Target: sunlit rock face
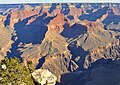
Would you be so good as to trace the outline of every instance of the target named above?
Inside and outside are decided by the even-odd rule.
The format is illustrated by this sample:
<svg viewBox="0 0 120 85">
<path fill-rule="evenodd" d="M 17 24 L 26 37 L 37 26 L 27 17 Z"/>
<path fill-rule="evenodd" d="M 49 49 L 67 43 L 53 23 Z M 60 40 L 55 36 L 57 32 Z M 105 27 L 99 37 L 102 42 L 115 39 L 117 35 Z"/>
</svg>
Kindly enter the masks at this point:
<svg viewBox="0 0 120 85">
<path fill-rule="evenodd" d="M 12 32 L 12 31 L 10 27 L 8 26 L 5 27 L 4 23 L 5 17 L 1 15 L 0 16 L 0 60 L 3 60 L 4 58 L 4 56 L 6 56 L 8 50 L 9 52 L 9 48 L 10 49 L 13 42 L 11 39 L 12 35 L 11 36 Z"/>
<path fill-rule="evenodd" d="M 116 15 L 120 15 L 120 10 L 118 8 L 114 7 L 110 7 L 112 13 Z"/>
<path fill-rule="evenodd" d="M 104 29 L 103 25 L 100 20 L 95 21 L 97 22 L 93 22 L 85 21 L 84 23 L 84 21 L 80 24 L 84 24 L 87 28 L 87 32 L 82 36 L 81 35 L 80 42 L 78 43 L 81 43 L 83 48 L 83 49 L 87 51 L 87 50 L 92 51 L 93 51 L 102 47 L 106 46 L 107 48 L 107 45 L 114 43 L 112 42 L 117 42 L 117 39 L 113 38 L 111 38 L 111 36 L 109 32 L 109 31 L 104 30 Z M 87 44 L 88 41 L 90 45 L 90 41 L 91 43 L 91 45 L 89 46 L 87 46 L 88 42 Z M 86 40 L 85 41 L 84 40 L 85 38 Z M 84 42 L 84 43 L 83 44 L 83 40 Z M 86 46 L 85 44 L 86 42 Z"/>
<path fill-rule="evenodd" d="M 48 70 L 46 69 L 37 69 L 39 70 L 35 70 L 32 74 L 32 76 L 35 82 L 36 81 L 38 84 L 43 85 L 55 85 L 56 83 L 57 77 Z"/>
<path fill-rule="evenodd" d="M 32 46 L 27 46 L 29 47 L 20 51 L 23 51 L 22 56 L 24 63 L 25 65 L 27 62 L 28 61 L 32 61 L 33 63 L 36 67 L 37 68 L 41 68 L 48 69 L 57 76 L 57 81 L 60 82 L 61 75 L 60 77 L 60 75 L 65 72 L 68 72 L 72 70 L 76 70 L 78 68 L 77 64 L 73 61 L 71 60 L 72 56 L 70 53 L 70 52 L 67 47 L 68 45 L 68 44 L 65 39 L 65 38 L 60 35 L 54 31 L 49 30 L 46 34 L 44 39 L 40 45 Z"/>
<path fill-rule="evenodd" d="M 75 28 L 75 26 L 75 24 L 73 25 L 74 27 L 70 27 L 72 28 L 70 30 L 69 27 L 64 29 L 62 33 L 63 36 L 68 38 L 68 41 L 71 45 L 69 45 L 69 49 L 70 49 L 72 54 L 78 57 L 80 56 L 85 58 L 84 64 L 83 66 L 84 68 L 88 68 L 91 64 L 92 63 L 99 59 L 104 58 L 104 59 L 108 59 L 112 58 L 113 60 L 116 59 L 120 59 L 116 57 L 119 56 L 119 49 L 118 51 L 119 47 L 119 40 L 115 38 L 113 34 L 111 35 L 109 31 L 110 30 L 106 30 L 105 31 L 104 26 L 100 19 L 98 19 L 94 22 L 93 22 L 86 20 L 80 21 L 82 22 L 77 23 L 78 25 L 76 26 L 82 25 L 82 27 Z M 70 34 L 69 36 L 67 35 L 70 31 L 72 29 L 74 28 L 74 29 L 78 30 L 76 29 L 81 29 L 81 34 L 79 31 L 75 33 L 74 37 L 72 37 L 70 38 L 69 39 Z M 80 48 L 81 46 L 83 50 L 86 51 L 87 54 L 84 54 L 84 52 L 80 54 L 78 53 L 83 51 L 80 51 Z M 82 60 L 80 59 L 78 63 L 76 64 L 79 64 Z M 73 31 L 70 33 L 72 34 L 75 32 Z M 71 46 L 72 44 L 74 46 Z M 116 49 L 117 47 L 118 49 Z M 82 31 L 83 30 L 85 31 Z"/>
<path fill-rule="evenodd" d="M 14 28 L 14 24 L 18 22 L 20 19 L 22 21 L 23 20 L 30 17 L 35 15 L 39 15 L 40 11 L 38 11 L 42 8 L 40 6 L 34 7 L 36 8 L 29 6 L 25 6 L 23 10 L 19 10 L 11 12 L 10 17 L 10 24 L 11 28 Z M 28 24 L 35 20 L 34 18 L 33 20 L 31 19 L 28 23 Z"/>
<path fill-rule="evenodd" d="M 6 18 L 6 16 L 4 16 L 0 15 L 0 24 L 2 25 L 3 24 L 4 26 L 4 21 Z"/>
<path fill-rule="evenodd" d="M 64 29 L 63 26 L 65 22 L 65 18 L 64 15 L 59 13 L 60 14 L 57 14 L 55 18 L 49 22 L 51 23 L 48 24 L 48 30 L 52 30 L 58 32 L 56 33 L 61 33 L 63 30 Z"/>
</svg>

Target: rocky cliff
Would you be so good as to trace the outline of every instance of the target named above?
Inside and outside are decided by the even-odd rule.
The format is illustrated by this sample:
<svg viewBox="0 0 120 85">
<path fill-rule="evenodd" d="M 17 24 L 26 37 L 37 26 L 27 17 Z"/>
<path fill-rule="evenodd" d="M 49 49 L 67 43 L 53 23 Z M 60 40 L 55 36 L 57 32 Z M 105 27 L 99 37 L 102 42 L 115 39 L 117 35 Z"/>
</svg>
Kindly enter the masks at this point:
<svg viewBox="0 0 120 85">
<path fill-rule="evenodd" d="M 47 32 L 44 39 L 40 45 L 35 45 L 37 46 L 31 47 L 29 49 L 29 47 L 23 50 L 22 57 L 24 61 L 25 64 L 27 61 L 31 61 L 35 64 L 33 65 L 36 65 L 36 68 L 41 68 L 48 69 L 57 76 L 58 80 L 59 82 L 60 80 L 60 74 L 62 74 L 62 73 L 70 71 L 72 69 L 75 69 L 73 70 L 77 69 L 77 65 L 73 62 L 71 61 L 72 55 L 71 56 L 70 52 L 67 47 L 68 45 L 68 44 L 65 39 L 65 38 L 60 35 L 57 33 L 55 32 L 57 31 L 50 30 L 48 31 Z M 71 69 L 70 67 L 72 64 L 73 66 Z"/>
<path fill-rule="evenodd" d="M 8 26 L 5 27 L 4 22 L 6 18 L 4 16 L 0 15 L 0 60 L 3 60 L 4 58 L 4 56 L 6 56 L 8 50 L 9 52 L 9 48 L 10 49 L 13 42 L 11 39 L 12 35 L 12 31 L 10 27 Z"/>
</svg>

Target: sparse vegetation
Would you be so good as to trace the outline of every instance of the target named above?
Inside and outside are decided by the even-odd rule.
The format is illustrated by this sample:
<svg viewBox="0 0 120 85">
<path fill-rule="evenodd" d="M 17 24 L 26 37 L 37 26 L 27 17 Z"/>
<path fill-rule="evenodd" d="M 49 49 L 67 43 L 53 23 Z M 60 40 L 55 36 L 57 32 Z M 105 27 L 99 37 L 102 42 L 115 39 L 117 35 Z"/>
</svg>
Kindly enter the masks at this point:
<svg viewBox="0 0 120 85">
<path fill-rule="evenodd" d="M 23 66 L 21 65 L 23 64 L 21 64 L 19 59 L 15 57 L 16 58 L 9 58 L 11 59 L 6 58 L 0 62 L 0 85 L 2 84 L 3 85 L 34 85 L 33 80 L 31 77 L 31 72 L 33 71 L 29 69 L 29 67 L 28 68 Z M 29 66 L 33 63 L 31 62 L 29 62 Z"/>
</svg>

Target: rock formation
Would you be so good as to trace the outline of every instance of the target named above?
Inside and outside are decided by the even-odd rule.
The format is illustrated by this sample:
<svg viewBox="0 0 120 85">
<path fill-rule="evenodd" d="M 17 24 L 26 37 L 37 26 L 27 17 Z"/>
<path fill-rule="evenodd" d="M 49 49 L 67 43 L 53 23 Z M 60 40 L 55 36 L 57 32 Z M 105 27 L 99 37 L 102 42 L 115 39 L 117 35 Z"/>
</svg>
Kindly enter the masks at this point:
<svg viewBox="0 0 120 85">
<path fill-rule="evenodd" d="M 48 70 L 46 69 L 37 69 L 39 70 L 35 70 L 32 74 L 32 76 L 35 82 L 36 81 L 38 84 L 43 85 L 55 85 L 56 83 L 57 77 Z"/>
<path fill-rule="evenodd" d="M 64 19 L 65 21 L 64 15 L 62 14 L 57 14 L 55 18 L 53 20 L 52 19 L 48 25 L 48 30 L 53 30 L 59 33 L 61 33 L 63 30 L 63 26 L 65 22 Z"/>
<path fill-rule="evenodd" d="M 114 53 L 115 51 L 115 49 L 113 48 L 113 45 L 115 45 L 114 47 L 115 47 L 119 45 L 119 40 L 114 37 L 111 37 L 110 32 L 107 30 L 105 30 L 103 25 L 101 21 L 102 20 L 98 20 L 94 22 L 90 22 L 90 21 L 85 20 L 78 23 L 86 27 L 83 28 L 88 30 L 85 32 L 81 32 L 83 33 L 78 35 L 77 34 L 76 32 L 75 35 L 76 33 L 76 38 L 73 38 L 73 37 L 68 40 L 68 42 L 72 44 L 76 42 L 76 46 L 79 48 L 80 47 L 82 47 L 84 51 L 88 51 L 89 53 L 87 57 L 86 56 L 85 61 L 84 67 L 86 68 L 86 63 L 88 68 L 89 65 L 87 64 L 90 63 L 88 64 L 92 63 L 101 58 L 110 59 L 108 58 L 116 59 L 116 57 L 115 57 L 117 54 L 118 57 L 119 55 L 119 50 L 116 50 L 117 52 L 115 56 Z M 70 32 L 70 31 L 68 27 L 68 32 L 66 31 L 67 33 Z M 65 33 L 64 34 L 63 36 L 65 36 Z M 69 37 L 66 36 L 68 39 Z M 77 54 L 72 53 L 75 55 Z M 109 51 L 110 49 L 112 51 Z M 80 30 L 82 31 L 82 29 Z M 108 48 L 109 50 L 107 50 Z M 85 55 L 83 56 L 85 57 Z"/>
<path fill-rule="evenodd" d="M 25 10 L 19 10 L 12 12 L 11 11 L 10 18 L 10 24 L 11 28 L 14 28 L 14 24 L 18 22 L 18 20 L 22 20 L 21 21 L 24 19 L 28 18 L 32 16 L 40 14 L 39 13 L 38 9 L 39 10 L 42 8 L 40 6 L 35 8 L 29 6 L 25 6 L 24 9 Z M 31 23 L 33 21 L 32 19 Z M 30 22 L 31 21 L 27 22 L 30 23 Z"/>
<path fill-rule="evenodd" d="M 33 65 L 37 65 L 37 68 L 41 68 L 39 67 L 46 69 L 48 69 L 57 76 L 59 82 L 60 80 L 60 74 L 65 73 L 63 72 L 68 72 L 68 69 L 71 69 L 69 68 L 71 63 L 72 66 L 71 57 L 71 55 L 68 49 L 67 48 L 68 44 L 64 38 L 65 37 L 63 37 L 57 33 L 53 31 L 48 31 L 45 36 L 44 40 L 43 40 L 41 45 L 37 45 L 33 47 L 29 47 L 23 50 L 21 51 L 23 51 L 22 56 L 25 64 L 26 63 L 28 62 L 26 61 L 31 61 L 35 64 Z M 77 68 L 78 67 L 73 66 L 73 68 L 75 67 L 76 70 Z M 74 62 L 73 65 L 75 65 Z M 43 65 L 42 63 L 43 61 Z M 37 57 L 34 57 L 35 56 Z"/>
<path fill-rule="evenodd" d="M 0 23 L 0 60 L 4 59 L 4 55 L 5 57 L 7 53 L 8 50 L 9 52 L 9 48 L 10 49 L 13 42 L 11 39 L 12 35 L 12 31 L 10 27 L 8 26 L 5 27 L 4 24 L 4 16 L 1 15 L 0 20 L 1 20 Z"/>
</svg>

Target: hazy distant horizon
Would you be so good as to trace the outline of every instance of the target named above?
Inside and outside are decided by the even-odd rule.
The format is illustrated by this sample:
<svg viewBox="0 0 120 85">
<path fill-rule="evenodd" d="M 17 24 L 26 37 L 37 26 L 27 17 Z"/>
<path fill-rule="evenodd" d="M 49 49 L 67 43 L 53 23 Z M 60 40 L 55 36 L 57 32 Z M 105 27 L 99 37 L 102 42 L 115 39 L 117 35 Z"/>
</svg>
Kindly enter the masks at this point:
<svg viewBox="0 0 120 85">
<path fill-rule="evenodd" d="M 27 3 L 120 3 L 120 0 L 23 0 L 25 1 L 21 0 L 0 0 L 0 4 L 14 4 Z"/>
</svg>

